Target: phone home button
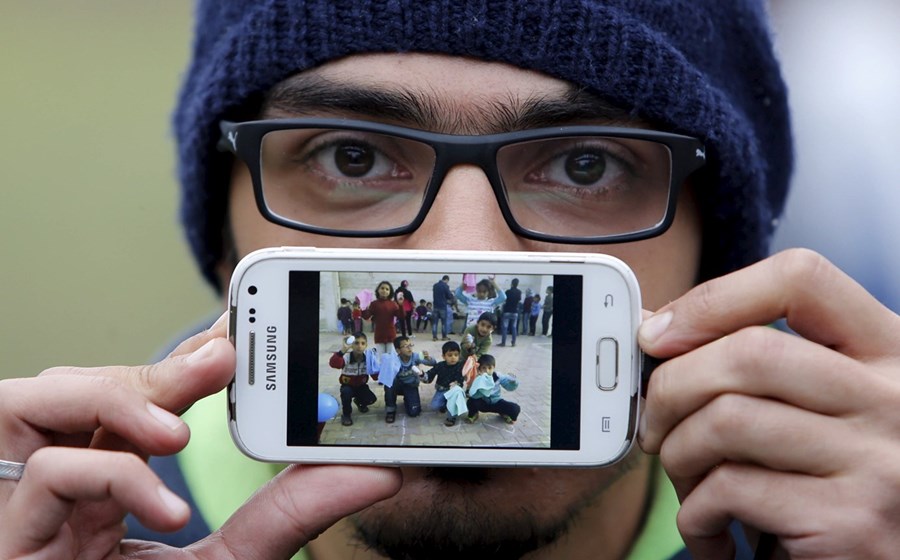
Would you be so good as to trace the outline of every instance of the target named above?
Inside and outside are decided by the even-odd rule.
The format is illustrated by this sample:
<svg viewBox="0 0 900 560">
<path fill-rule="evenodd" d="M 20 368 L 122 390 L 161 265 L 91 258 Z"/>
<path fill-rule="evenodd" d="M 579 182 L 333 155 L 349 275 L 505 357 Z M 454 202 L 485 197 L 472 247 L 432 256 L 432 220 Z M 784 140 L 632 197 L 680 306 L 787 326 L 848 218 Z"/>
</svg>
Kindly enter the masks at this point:
<svg viewBox="0 0 900 560">
<path fill-rule="evenodd" d="M 605 337 L 598 341 L 597 345 L 596 364 L 596 382 L 598 387 L 602 390 L 614 390 L 618 382 L 618 343 L 615 338 Z"/>
</svg>

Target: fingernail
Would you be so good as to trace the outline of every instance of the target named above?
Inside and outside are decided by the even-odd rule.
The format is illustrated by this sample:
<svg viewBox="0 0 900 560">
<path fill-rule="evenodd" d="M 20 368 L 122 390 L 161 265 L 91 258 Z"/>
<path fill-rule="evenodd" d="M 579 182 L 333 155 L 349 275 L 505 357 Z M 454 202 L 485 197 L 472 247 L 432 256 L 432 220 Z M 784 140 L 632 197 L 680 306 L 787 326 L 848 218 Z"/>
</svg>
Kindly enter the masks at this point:
<svg viewBox="0 0 900 560">
<path fill-rule="evenodd" d="M 191 364 L 200 362 L 204 360 L 209 357 L 212 353 L 212 346 L 216 339 L 213 339 L 204 344 L 204 345 L 186 357 L 186 362 Z"/>
<path fill-rule="evenodd" d="M 147 401 L 147 408 L 151 415 L 158 421 L 165 426 L 174 431 L 182 426 L 183 422 L 179 417 L 165 410 L 151 402 Z"/>
<path fill-rule="evenodd" d="M 162 502 L 173 515 L 177 517 L 182 517 L 189 514 L 189 505 L 163 485 L 158 485 L 158 493 Z"/>
<path fill-rule="evenodd" d="M 672 311 L 667 311 L 660 314 L 654 315 L 644 321 L 640 327 L 638 334 L 641 340 L 648 343 L 652 343 L 659 339 L 667 329 L 672 321 L 673 315 Z"/>
</svg>

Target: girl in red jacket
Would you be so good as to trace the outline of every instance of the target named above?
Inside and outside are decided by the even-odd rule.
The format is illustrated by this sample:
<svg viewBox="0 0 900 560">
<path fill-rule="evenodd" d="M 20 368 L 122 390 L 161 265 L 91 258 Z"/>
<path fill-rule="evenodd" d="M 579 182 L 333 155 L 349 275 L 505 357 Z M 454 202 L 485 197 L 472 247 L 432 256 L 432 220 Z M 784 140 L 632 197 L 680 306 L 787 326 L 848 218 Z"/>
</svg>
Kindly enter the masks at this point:
<svg viewBox="0 0 900 560">
<path fill-rule="evenodd" d="M 404 312 L 394 300 L 394 289 L 388 281 L 381 281 L 375 291 L 376 299 L 371 302 L 367 309 L 363 311 L 362 318 L 367 319 L 372 319 L 374 324 L 374 340 L 376 348 L 382 353 L 394 352 L 393 341 L 397 336 L 395 321 L 404 319 Z"/>
</svg>

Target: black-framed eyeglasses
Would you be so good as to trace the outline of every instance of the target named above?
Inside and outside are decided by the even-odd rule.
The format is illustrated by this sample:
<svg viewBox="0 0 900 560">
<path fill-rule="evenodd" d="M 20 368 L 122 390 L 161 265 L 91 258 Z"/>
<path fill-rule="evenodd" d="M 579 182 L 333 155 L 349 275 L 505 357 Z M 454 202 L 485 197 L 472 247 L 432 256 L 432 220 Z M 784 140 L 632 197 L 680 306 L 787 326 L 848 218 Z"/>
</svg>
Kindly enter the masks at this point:
<svg viewBox="0 0 900 560">
<path fill-rule="evenodd" d="M 695 138 L 650 130 L 595 126 L 565 126 L 474 136 L 443 134 L 372 122 L 342 119 L 303 118 L 221 123 L 220 150 L 234 152 L 250 169 L 258 210 L 271 222 L 302 231 L 345 237 L 381 237 L 411 233 L 422 224 L 448 171 L 459 164 L 478 165 L 486 174 L 506 222 L 514 233 L 535 240 L 577 244 L 596 244 L 634 241 L 660 235 L 672 224 L 680 183 L 705 163 L 705 147 Z M 467 200 L 459 200 L 459 213 L 466 212 Z"/>
</svg>

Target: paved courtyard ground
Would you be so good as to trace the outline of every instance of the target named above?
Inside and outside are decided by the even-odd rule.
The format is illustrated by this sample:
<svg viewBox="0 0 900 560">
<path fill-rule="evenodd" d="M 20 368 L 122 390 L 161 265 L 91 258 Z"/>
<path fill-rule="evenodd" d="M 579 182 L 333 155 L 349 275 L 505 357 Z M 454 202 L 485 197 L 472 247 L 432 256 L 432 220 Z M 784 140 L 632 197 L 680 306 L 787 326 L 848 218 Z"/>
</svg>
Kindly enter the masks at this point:
<svg viewBox="0 0 900 560">
<path fill-rule="evenodd" d="M 493 344 L 489 353 L 497 359 L 497 371 L 516 374 L 519 385 L 516 391 L 502 391 L 502 398 L 518 403 L 522 408 L 516 424 L 508 425 L 498 414 L 482 413 L 474 424 L 467 424 L 462 416 L 454 427 L 443 425 L 447 414 L 431 409 L 430 404 L 434 391 L 434 383 L 418 385 L 423 411 L 418 417 L 407 417 L 402 397 L 398 397 L 396 421 L 392 425 L 385 422 L 384 391 L 382 386 L 371 380 L 370 386 L 378 399 L 366 413 L 360 413 L 354 404 L 352 417 L 354 424 L 348 427 L 342 426 L 340 412 L 326 424 L 321 439 L 323 444 L 364 445 L 484 446 L 550 447 L 550 374 L 551 337 L 519 335 L 514 348 L 507 339 L 507 347 L 498 347 L 501 337 L 499 331 L 493 334 Z M 332 395 L 340 402 L 338 378 L 340 371 L 329 367 L 328 362 L 332 353 L 340 349 L 341 335 L 332 332 L 320 334 L 319 385 L 320 391 Z M 415 333 L 414 350 L 420 354 L 426 350 L 437 361 L 441 361 L 441 340 L 433 341 L 430 332 Z M 450 338 L 460 341 L 458 334 Z"/>
</svg>

